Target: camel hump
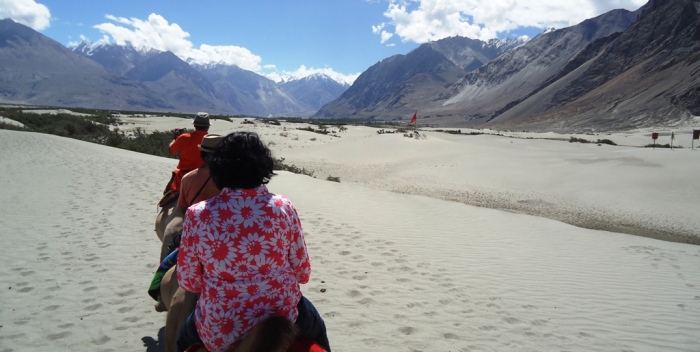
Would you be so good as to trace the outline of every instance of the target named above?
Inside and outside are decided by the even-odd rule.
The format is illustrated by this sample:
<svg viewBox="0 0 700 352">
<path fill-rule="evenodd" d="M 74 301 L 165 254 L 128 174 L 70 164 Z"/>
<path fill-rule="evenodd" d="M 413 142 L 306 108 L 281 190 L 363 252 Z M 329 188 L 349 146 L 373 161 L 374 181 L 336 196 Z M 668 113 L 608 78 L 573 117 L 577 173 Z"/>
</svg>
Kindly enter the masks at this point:
<svg viewBox="0 0 700 352">
<path fill-rule="evenodd" d="M 241 341 L 232 352 L 283 352 L 287 351 L 295 340 L 298 334 L 298 330 L 294 323 L 282 316 L 274 316 L 266 319 L 252 328 L 249 333 L 245 335 Z"/>
</svg>

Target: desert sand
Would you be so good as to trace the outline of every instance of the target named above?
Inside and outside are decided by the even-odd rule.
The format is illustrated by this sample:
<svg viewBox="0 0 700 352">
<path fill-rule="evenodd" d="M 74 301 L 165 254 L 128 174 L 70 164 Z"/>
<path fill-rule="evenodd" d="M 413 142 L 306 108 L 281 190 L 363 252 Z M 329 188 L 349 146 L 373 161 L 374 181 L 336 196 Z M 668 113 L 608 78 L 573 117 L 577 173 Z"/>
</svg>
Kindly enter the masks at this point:
<svg viewBox="0 0 700 352">
<path fill-rule="evenodd" d="M 233 122 L 215 121 L 210 132 L 224 134 L 239 130 L 256 130 L 279 158 L 313 172 L 315 177 L 280 171 L 269 185 L 271 191 L 289 196 L 299 210 L 312 263 L 312 279 L 301 288 L 325 318 L 333 351 L 700 351 L 700 297 L 700 151 L 691 149 L 691 127 L 660 129 L 659 143 L 668 144 L 674 131 L 676 150 L 641 147 L 652 143 L 650 130 L 594 135 L 575 135 L 588 140 L 610 139 L 619 145 L 568 143 L 569 135 L 477 130 L 478 135 L 455 135 L 421 128 L 422 139 L 408 138 L 400 134 L 377 134 L 377 128 L 347 126 L 349 130 L 325 135 L 296 129 L 304 124 L 243 124 L 237 118 Z M 154 232 L 157 200 L 176 161 L 43 134 L 0 130 L 1 235 L 4 250 L 0 263 L 0 351 L 161 351 L 165 314 L 155 312 L 146 290 L 157 265 L 160 244 Z M 119 128 L 162 130 L 189 126 L 185 119 L 146 117 Z M 326 180 L 328 176 L 340 178 L 340 183 Z"/>
</svg>

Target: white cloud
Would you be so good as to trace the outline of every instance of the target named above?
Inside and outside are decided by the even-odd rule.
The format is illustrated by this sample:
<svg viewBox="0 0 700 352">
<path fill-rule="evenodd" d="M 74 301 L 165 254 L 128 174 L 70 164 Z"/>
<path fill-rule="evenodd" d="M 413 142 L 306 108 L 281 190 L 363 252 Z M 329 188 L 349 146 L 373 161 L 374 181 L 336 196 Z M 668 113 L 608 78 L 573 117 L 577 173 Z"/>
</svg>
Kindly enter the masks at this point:
<svg viewBox="0 0 700 352">
<path fill-rule="evenodd" d="M 219 63 L 231 65 L 236 65 L 243 69 L 255 72 L 259 72 L 261 69 L 261 57 L 255 55 L 246 48 L 235 46 L 214 46 L 206 44 L 202 44 L 199 49 L 192 49 L 190 58 L 192 62 L 201 64 L 214 63 Z"/>
<path fill-rule="evenodd" d="M 170 23 L 160 15 L 151 13 L 146 20 L 135 18 L 126 18 L 109 15 L 105 16 L 110 22 L 103 23 L 93 26 L 104 34 L 100 42 L 122 45 L 129 43 L 138 48 L 152 48 L 164 51 L 170 51 L 185 61 L 200 64 L 219 63 L 233 65 L 265 76 L 277 82 L 285 80 L 302 78 L 317 73 L 323 73 L 337 81 L 352 84 L 360 73 L 347 75 L 335 71 L 330 68 L 308 68 L 302 64 L 296 71 L 278 71 L 276 66 L 272 64 L 261 65 L 262 58 L 254 54 L 246 48 L 231 45 L 223 46 L 218 46 L 203 44 L 196 48 L 189 39 L 190 34 L 174 23 Z M 388 36 L 394 35 L 388 32 Z"/>
<path fill-rule="evenodd" d="M 378 34 L 376 33 L 381 33 L 386 24 L 387 23 L 381 23 L 381 24 L 376 26 L 372 26 L 372 29 L 373 33 Z"/>
<path fill-rule="evenodd" d="M 35 30 L 40 31 L 49 27 L 51 18 L 49 9 L 44 5 L 36 3 L 34 0 L 0 0 L 0 19 L 10 18 L 17 22 L 32 28 Z"/>
<path fill-rule="evenodd" d="M 150 14 L 146 20 L 135 18 L 126 18 L 109 15 L 105 16 L 110 22 L 100 24 L 93 26 L 109 37 L 118 45 L 123 45 L 128 42 L 138 48 L 153 48 L 163 51 L 170 51 L 184 60 L 198 64 L 217 63 L 236 65 L 244 69 L 256 72 L 261 70 L 261 58 L 251 53 L 248 49 L 236 46 L 217 46 L 202 44 L 199 48 L 195 48 L 189 38 L 190 34 L 182 29 L 177 23 L 170 23 L 159 14 Z"/>
<path fill-rule="evenodd" d="M 384 43 L 388 41 L 394 34 L 390 32 L 384 31 L 382 31 L 381 34 L 381 43 Z"/>
<path fill-rule="evenodd" d="M 458 0 L 391 0 L 384 15 L 390 21 L 373 27 L 373 33 L 381 35 L 381 42 L 385 43 L 390 38 L 387 34 L 394 34 L 404 42 L 413 42 L 422 43 L 455 35 L 484 40 L 495 38 L 500 34 L 526 27 L 545 28 L 561 28 L 573 25 L 616 8 L 635 10 L 646 3 L 646 0 L 571 0 L 567 1 L 553 0 Z"/>
</svg>

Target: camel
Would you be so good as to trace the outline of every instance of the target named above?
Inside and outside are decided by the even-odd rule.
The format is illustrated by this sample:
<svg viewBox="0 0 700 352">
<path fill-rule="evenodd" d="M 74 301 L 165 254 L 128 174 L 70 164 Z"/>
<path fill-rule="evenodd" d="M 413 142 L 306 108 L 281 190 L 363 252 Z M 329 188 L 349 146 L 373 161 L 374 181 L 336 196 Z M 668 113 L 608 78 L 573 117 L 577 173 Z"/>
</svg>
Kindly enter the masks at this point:
<svg viewBox="0 0 700 352">
<path fill-rule="evenodd" d="M 195 307 L 197 295 L 180 288 L 177 281 L 176 266 L 166 272 L 161 282 L 161 297 L 162 305 L 156 304 L 156 311 L 167 311 L 165 331 L 165 352 L 176 352 L 176 340 L 181 326 Z M 182 231 L 184 213 L 177 206 L 177 197 L 175 197 L 164 204 L 157 215 L 155 223 L 155 230 L 158 237 L 162 242 L 159 262 L 163 260 L 169 253 L 168 247 L 175 235 Z"/>
<path fill-rule="evenodd" d="M 161 282 L 161 299 L 164 304 L 167 311 L 165 329 L 165 352 L 176 352 L 176 343 L 179 332 L 185 321 L 192 311 L 194 311 L 198 295 L 187 291 L 179 287 L 176 270 L 177 266 L 174 266 L 167 271 Z"/>
<path fill-rule="evenodd" d="M 155 228 L 156 234 L 162 243 L 160 258 L 160 262 L 168 255 L 168 246 L 171 242 L 174 236 L 182 230 L 184 214 L 181 209 L 177 207 L 177 196 L 174 199 L 164 204 L 157 215 L 155 223 Z"/>
</svg>

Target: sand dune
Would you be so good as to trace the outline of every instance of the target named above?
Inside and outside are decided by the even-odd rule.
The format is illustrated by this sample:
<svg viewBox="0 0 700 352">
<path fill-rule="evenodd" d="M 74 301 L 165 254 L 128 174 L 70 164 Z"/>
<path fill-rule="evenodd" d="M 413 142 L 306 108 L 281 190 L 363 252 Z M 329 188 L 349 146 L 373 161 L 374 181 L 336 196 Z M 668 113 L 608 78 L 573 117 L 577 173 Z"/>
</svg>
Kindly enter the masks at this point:
<svg viewBox="0 0 700 352">
<path fill-rule="evenodd" d="M 553 351 L 699 351 L 700 314 L 700 246 L 647 238 L 647 231 L 691 239 L 700 237 L 698 218 L 700 154 L 687 148 L 676 151 L 524 139 L 495 136 L 455 136 L 431 131 L 421 141 L 395 135 L 378 135 L 374 129 L 353 126 L 336 137 L 297 130 L 295 125 L 275 126 L 217 122 L 211 132 L 224 133 L 241 129 L 256 129 L 277 154 L 293 164 L 314 169 L 317 178 L 282 172 L 271 181 L 270 190 L 289 196 L 299 210 L 312 261 L 312 280 L 301 288 L 323 314 L 334 351 Z M 1 235 L 6 253 L 0 258 L 0 351 L 161 351 L 165 315 L 154 311 L 146 290 L 155 269 L 160 245 L 153 230 L 157 199 L 176 161 L 47 135 L 0 130 Z M 557 219 L 574 223 L 610 220 L 634 235 L 574 227 Z M 340 177 L 341 183 L 324 181 L 328 175 Z"/>
</svg>

